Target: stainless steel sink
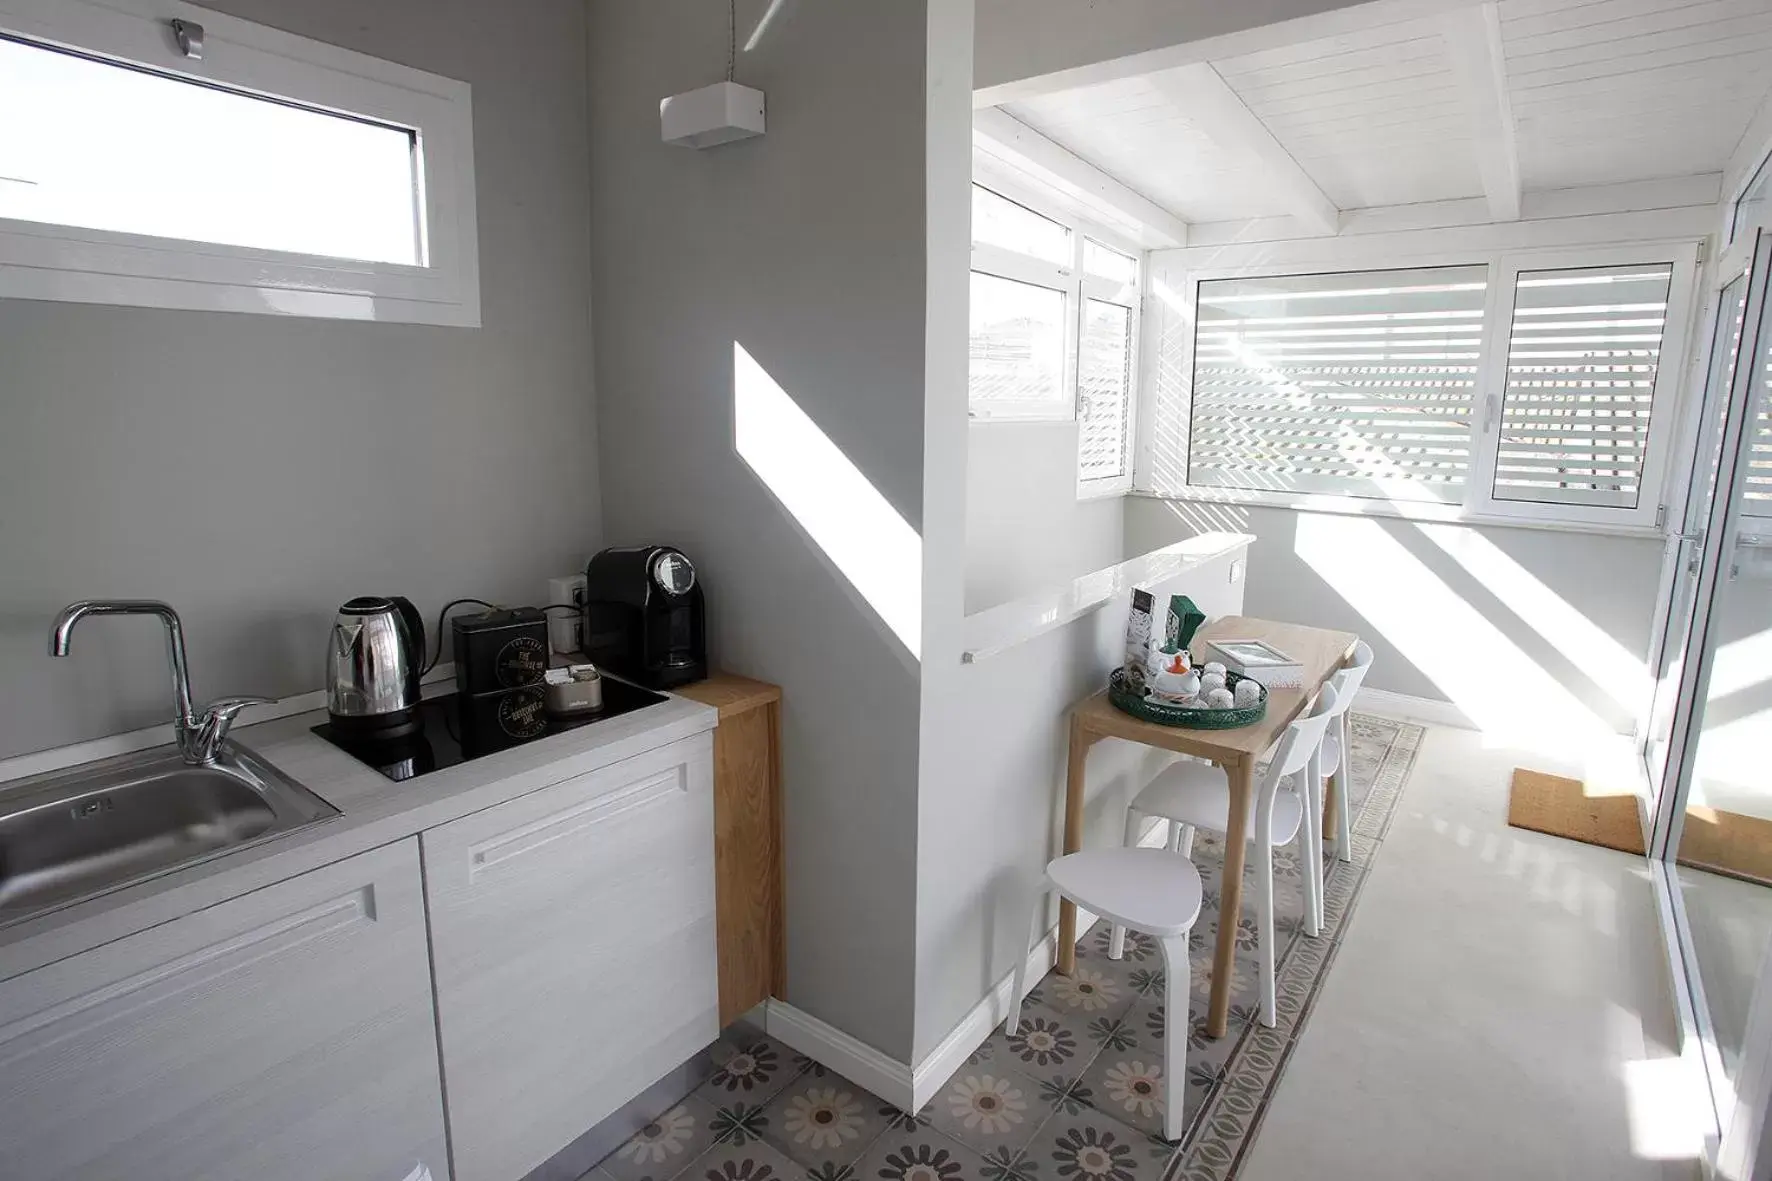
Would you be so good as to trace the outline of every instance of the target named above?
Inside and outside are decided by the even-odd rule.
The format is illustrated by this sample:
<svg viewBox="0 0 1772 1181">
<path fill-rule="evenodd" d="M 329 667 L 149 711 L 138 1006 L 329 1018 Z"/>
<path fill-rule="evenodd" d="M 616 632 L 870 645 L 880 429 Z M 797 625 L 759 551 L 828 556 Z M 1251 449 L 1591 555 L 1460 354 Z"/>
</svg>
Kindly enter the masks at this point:
<svg viewBox="0 0 1772 1181">
<path fill-rule="evenodd" d="M 0 790 L 0 924 L 290 832 L 339 813 L 334 808 L 231 740 L 222 744 L 215 763 L 191 766 L 176 749 L 160 748 L 23 780 Z"/>
</svg>

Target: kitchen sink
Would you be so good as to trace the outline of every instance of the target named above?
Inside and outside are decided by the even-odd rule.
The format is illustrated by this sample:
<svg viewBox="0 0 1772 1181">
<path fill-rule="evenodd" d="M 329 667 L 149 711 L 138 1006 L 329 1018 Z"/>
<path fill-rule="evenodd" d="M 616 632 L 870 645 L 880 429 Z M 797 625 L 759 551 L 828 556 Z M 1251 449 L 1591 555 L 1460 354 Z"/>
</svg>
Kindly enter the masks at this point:
<svg viewBox="0 0 1772 1181">
<path fill-rule="evenodd" d="M 238 744 L 224 741 L 213 764 L 188 765 L 175 749 L 160 748 L 19 781 L 0 790 L 0 924 L 282 835 L 337 814 L 335 809 Z"/>
</svg>

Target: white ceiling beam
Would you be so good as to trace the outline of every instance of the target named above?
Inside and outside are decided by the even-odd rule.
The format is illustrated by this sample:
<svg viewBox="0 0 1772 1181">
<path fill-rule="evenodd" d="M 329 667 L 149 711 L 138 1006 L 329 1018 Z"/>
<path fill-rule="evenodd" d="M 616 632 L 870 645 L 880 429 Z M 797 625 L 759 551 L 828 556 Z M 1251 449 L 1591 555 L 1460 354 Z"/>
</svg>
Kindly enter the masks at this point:
<svg viewBox="0 0 1772 1181">
<path fill-rule="evenodd" d="M 1339 230 L 1340 210 L 1210 64 L 1201 62 L 1151 76 L 1150 82 L 1175 110 L 1226 150 L 1257 161 L 1268 182 L 1283 199 L 1287 210 L 1313 231 L 1331 236 Z"/>
<path fill-rule="evenodd" d="M 973 111 L 974 140 L 981 149 L 1100 211 L 1111 220 L 1144 230 L 1140 236 L 1158 247 L 1179 247 L 1187 245 L 1187 222 L 998 108 L 985 108 Z"/>
<path fill-rule="evenodd" d="M 1521 215 L 1521 177 L 1497 5 L 1491 2 L 1451 12 L 1442 18 L 1442 38 L 1472 120 L 1474 143 L 1482 184 L 1492 217 L 1498 221 L 1517 221 Z"/>
<path fill-rule="evenodd" d="M 1233 3 L 1228 0 L 1163 0 L 1109 5 L 1062 0 L 998 0 L 979 16 L 975 108 L 999 106 L 1056 93 L 1154 73 L 1197 62 L 1216 61 L 1418 19 L 1432 19 L 1475 0 L 1337 0 L 1331 5 L 1289 2 Z M 997 20 L 1013 20 L 1021 31 L 1014 38 L 999 42 Z M 1276 10 L 1313 7 L 1324 10 L 1284 20 Z M 1060 58 L 1076 59 L 1074 64 L 1059 65 Z"/>
</svg>

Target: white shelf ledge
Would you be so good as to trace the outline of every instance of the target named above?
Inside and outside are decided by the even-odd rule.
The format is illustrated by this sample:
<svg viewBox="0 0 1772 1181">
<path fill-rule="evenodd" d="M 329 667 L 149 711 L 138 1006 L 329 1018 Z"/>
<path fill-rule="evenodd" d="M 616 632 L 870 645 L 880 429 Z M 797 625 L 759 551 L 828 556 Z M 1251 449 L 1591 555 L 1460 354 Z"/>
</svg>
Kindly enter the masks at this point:
<svg viewBox="0 0 1772 1181">
<path fill-rule="evenodd" d="M 1069 623 L 1114 601 L 1129 607 L 1129 591 L 1135 587 L 1156 585 L 1246 547 L 1256 539 L 1250 534 L 1217 532 L 1202 534 L 1077 578 L 1042 593 L 1006 603 L 966 617 L 962 663 L 976 663 Z"/>
</svg>

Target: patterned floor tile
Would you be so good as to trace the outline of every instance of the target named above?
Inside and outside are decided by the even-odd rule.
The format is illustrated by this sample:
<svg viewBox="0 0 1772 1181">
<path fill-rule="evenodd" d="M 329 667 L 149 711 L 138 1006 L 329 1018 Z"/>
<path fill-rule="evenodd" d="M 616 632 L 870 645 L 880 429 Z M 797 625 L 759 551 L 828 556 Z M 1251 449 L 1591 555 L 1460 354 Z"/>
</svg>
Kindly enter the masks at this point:
<svg viewBox="0 0 1772 1181">
<path fill-rule="evenodd" d="M 1014 1167 L 1017 1175 L 1030 1181 L 1158 1181 L 1174 1147 L 1153 1139 L 1122 1122 L 1091 1108 L 1077 1115 L 1059 1113 L 1044 1125 Z"/>
<path fill-rule="evenodd" d="M 1091 1066 L 1081 1082 L 1094 1108 L 1148 1135 L 1161 1137 L 1164 1130 L 1164 1113 L 1168 1087 L 1162 1043 L 1158 1043 L 1155 1050 L 1135 1048 L 1124 1051 L 1104 1051 Z M 1189 1112 L 1197 1109 L 1206 1092 L 1204 1087 L 1189 1092 Z"/>
<path fill-rule="evenodd" d="M 916 1131 L 890 1131 L 876 1142 L 862 1158 L 856 1168 L 856 1181 L 1002 1181 L 1005 1175 L 999 1167 L 996 1171 L 978 1154 L 929 1127 Z"/>
<path fill-rule="evenodd" d="M 765 1142 L 753 1138 L 744 1143 L 729 1142 L 718 1144 L 694 1162 L 682 1175 L 684 1181 L 804 1181 L 808 1171 Z"/>
<path fill-rule="evenodd" d="M 991 1050 L 990 1061 L 1026 1073 L 1042 1075 L 1054 1072 L 1081 1074 L 1099 1048 L 1098 1033 L 1091 1030 L 1089 1017 L 1082 1013 L 1056 1010 L 1043 1004 L 1023 1004 L 1019 1029 L 1014 1036 L 1006 1035 L 1000 1026 L 990 1037 L 996 1044 Z"/>
<path fill-rule="evenodd" d="M 961 1069 L 925 1110 L 934 1128 L 982 1154 L 1012 1161 L 1055 1108 L 1056 1099 L 1044 1099 L 1041 1085 L 1031 1078 L 998 1062 Z"/>
<path fill-rule="evenodd" d="M 852 1165 L 889 1125 L 889 1117 L 882 1113 L 879 1099 L 833 1073 L 821 1074 L 808 1071 L 774 1098 L 763 1112 L 762 1135 L 768 1142 L 818 1177 L 833 1178 Z"/>
<path fill-rule="evenodd" d="M 1089 1021 L 1099 1019 L 1115 1019 L 1128 1008 L 1137 995 L 1126 981 L 1127 961 L 1098 961 L 1092 958 L 1079 961 L 1072 977 L 1050 974 L 1042 980 L 1037 990 L 1036 1004 Z"/>
<path fill-rule="evenodd" d="M 897 1132 L 913 1133 L 932 1127 L 927 1105 L 923 1111 L 916 1113 L 908 1113 L 890 1103 L 877 1101 L 876 1112 L 887 1122 L 888 1131 Z"/>
<path fill-rule="evenodd" d="M 599 1166 L 616 1181 L 667 1181 L 678 1174 L 700 1154 L 715 1143 L 717 1136 L 714 1130 L 715 1109 L 693 1094 L 664 1113 L 607 1157 Z"/>
<path fill-rule="evenodd" d="M 786 1047 L 760 1034 L 746 1034 L 735 1040 L 724 1038 L 716 1050 L 716 1058 L 722 1062 L 711 1078 L 695 1092 L 696 1096 L 717 1108 L 726 1108 L 739 1101 L 748 1107 L 761 1107 L 795 1079 L 804 1068 L 805 1060 Z"/>
</svg>

